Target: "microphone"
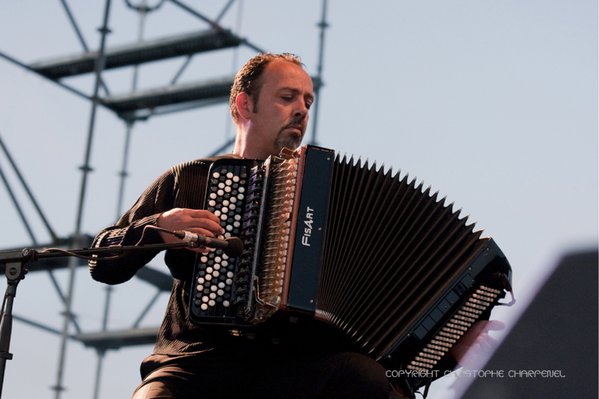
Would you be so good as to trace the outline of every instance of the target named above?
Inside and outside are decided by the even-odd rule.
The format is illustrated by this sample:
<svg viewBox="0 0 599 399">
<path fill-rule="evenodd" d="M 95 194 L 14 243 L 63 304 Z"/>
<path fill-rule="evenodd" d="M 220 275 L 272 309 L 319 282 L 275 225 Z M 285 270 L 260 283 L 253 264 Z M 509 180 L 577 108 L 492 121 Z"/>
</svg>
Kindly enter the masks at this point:
<svg viewBox="0 0 599 399">
<path fill-rule="evenodd" d="M 195 246 L 205 246 L 205 247 L 221 249 L 227 255 L 231 257 L 238 257 L 242 252 L 244 248 L 242 240 L 236 237 L 231 237 L 223 240 L 196 234 L 183 230 L 173 231 L 174 236 L 186 242 L 192 243 Z"/>
</svg>

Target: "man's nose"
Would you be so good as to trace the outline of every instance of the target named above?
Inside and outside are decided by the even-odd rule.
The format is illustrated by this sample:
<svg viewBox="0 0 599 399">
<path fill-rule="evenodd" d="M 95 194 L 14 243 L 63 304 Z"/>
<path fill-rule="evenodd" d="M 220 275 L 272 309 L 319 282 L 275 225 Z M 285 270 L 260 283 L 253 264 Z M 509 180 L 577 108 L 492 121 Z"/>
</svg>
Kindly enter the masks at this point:
<svg viewBox="0 0 599 399">
<path fill-rule="evenodd" d="M 294 117 L 299 118 L 305 118 L 308 114 L 309 109 L 308 108 L 305 103 L 299 101 L 294 112 Z"/>
</svg>

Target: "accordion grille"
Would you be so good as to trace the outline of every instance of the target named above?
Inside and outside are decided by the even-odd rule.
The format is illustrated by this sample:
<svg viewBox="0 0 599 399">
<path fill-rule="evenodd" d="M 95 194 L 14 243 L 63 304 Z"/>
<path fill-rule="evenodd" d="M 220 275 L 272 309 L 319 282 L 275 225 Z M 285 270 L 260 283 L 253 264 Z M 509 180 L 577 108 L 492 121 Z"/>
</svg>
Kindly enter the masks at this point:
<svg viewBox="0 0 599 399">
<path fill-rule="evenodd" d="M 367 163 L 355 162 L 351 159 L 336 157 L 332 179 L 324 257 L 322 268 L 317 313 L 318 317 L 342 330 L 366 352 L 378 357 L 389 352 L 396 344 L 397 337 L 402 337 L 420 315 L 421 310 L 431 306 L 449 281 L 453 280 L 482 248 L 485 242 L 470 224 L 441 199 L 406 176 L 394 175 Z"/>
</svg>

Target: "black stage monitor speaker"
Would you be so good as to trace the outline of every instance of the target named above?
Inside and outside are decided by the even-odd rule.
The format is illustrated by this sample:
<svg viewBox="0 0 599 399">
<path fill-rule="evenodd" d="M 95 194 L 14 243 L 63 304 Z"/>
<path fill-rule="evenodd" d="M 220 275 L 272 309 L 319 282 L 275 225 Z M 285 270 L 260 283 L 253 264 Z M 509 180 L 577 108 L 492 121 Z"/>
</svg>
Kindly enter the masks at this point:
<svg viewBox="0 0 599 399">
<path fill-rule="evenodd" d="M 501 371 L 503 376 L 477 378 L 462 397 L 467 399 L 574 398 L 581 399 L 598 398 L 598 258 L 597 250 L 572 254 L 565 256 L 498 349 L 483 369 Z"/>
</svg>

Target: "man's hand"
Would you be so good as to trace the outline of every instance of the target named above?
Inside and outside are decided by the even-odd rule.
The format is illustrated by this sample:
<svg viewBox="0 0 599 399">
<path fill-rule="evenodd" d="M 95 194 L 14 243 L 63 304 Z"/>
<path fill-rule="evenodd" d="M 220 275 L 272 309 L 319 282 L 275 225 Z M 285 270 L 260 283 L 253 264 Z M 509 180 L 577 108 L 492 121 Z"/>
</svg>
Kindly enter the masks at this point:
<svg viewBox="0 0 599 399">
<path fill-rule="evenodd" d="M 492 350 L 497 346 L 497 341 L 489 335 L 489 331 L 495 330 L 495 331 L 504 329 L 505 327 L 504 323 L 496 320 L 488 321 L 484 320 L 476 323 L 471 328 L 454 346 L 449 353 L 458 364 L 462 363 L 466 355 L 479 355 Z"/>
<path fill-rule="evenodd" d="M 184 230 L 192 233 L 209 237 L 218 237 L 224 233 L 224 229 L 221 227 L 219 218 L 212 213 L 206 210 L 199 210 L 184 208 L 175 208 L 161 214 L 157 220 L 157 226 L 164 229 L 173 231 L 180 230 Z M 171 234 L 160 232 L 159 234 L 164 242 L 169 243 L 179 242 L 180 240 Z M 210 250 L 205 247 L 188 248 L 196 252 L 206 253 Z"/>
</svg>

